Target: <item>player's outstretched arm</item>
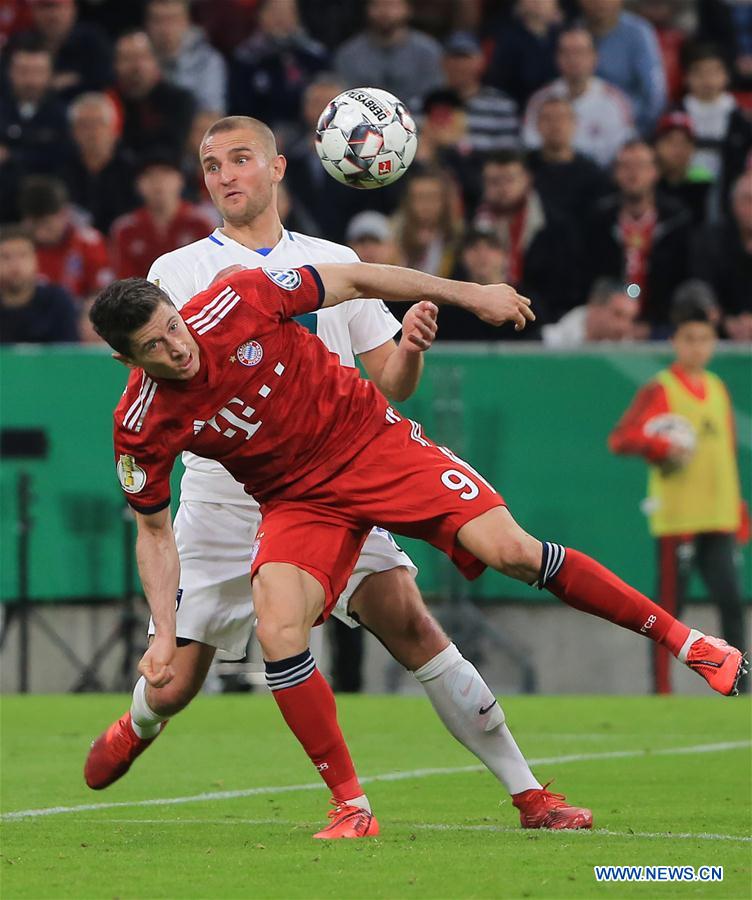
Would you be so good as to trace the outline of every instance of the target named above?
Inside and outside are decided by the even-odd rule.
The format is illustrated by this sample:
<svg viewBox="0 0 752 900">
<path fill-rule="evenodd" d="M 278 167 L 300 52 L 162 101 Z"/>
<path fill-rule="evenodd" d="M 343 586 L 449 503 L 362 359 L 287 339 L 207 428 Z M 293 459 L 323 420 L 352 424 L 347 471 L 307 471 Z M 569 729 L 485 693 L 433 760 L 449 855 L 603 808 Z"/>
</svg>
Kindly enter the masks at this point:
<svg viewBox="0 0 752 900">
<path fill-rule="evenodd" d="M 414 270 L 393 266 L 362 263 L 324 264 L 316 267 L 325 289 L 324 307 L 333 306 L 351 299 L 372 298 L 413 303 L 417 299 L 425 299 L 440 305 L 453 305 L 466 310 L 491 325 L 499 326 L 507 322 L 514 322 L 516 331 L 523 329 L 527 323 L 535 319 L 529 299 L 518 294 L 512 286 L 504 284 L 481 285 L 444 279 Z"/>
<path fill-rule="evenodd" d="M 153 687 L 161 687 L 169 683 L 174 675 L 171 664 L 176 648 L 175 604 L 179 583 L 179 559 L 171 524 L 169 507 L 157 513 L 149 515 L 136 513 L 137 533 L 136 554 L 139 573 L 155 626 L 154 638 L 139 664 L 138 669 Z"/>
</svg>

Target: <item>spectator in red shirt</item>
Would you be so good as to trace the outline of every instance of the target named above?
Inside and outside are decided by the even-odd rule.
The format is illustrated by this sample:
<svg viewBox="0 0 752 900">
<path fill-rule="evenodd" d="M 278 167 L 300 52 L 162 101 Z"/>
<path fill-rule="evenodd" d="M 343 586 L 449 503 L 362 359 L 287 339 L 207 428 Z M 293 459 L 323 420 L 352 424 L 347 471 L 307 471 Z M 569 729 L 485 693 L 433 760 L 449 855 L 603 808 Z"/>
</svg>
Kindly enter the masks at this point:
<svg viewBox="0 0 752 900">
<path fill-rule="evenodd" d="M 213 221 L 198 207 L 182 199 L 184 180 L 177 161 L 170 155 L 156 152 L 143 160 L 137 176 L 136 187 L 144 202 L 143 206 L 115 220 L 111 232 L 113 257 L 118 278 L 145 277 L 152 262 L 159 256 L 211 234 L 215 226 Z"/>
<path fill-rule="evenodd" d="M 98 292 L 114 280 L 105 240 L 99 232 L 77 220 L 70 204 L 67 190 L 63 182 L 51 176 L 29 176 L 21 187 L 19 205 L 24 225 L 33 237 L 36 247 L 40 273 L 52 282 L 65 288 L 75 299 L 80 301 Z"/>
</svg>

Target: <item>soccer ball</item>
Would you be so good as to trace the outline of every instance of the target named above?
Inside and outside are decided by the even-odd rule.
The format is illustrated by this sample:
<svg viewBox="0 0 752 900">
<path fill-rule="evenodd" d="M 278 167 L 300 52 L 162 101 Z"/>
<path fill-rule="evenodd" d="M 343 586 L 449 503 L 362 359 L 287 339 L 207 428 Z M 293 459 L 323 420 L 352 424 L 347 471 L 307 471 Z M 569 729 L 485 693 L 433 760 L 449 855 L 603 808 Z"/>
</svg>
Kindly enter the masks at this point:
<svg viewBox="0 0 752 900">
<path fill-rule="evenodd" d="M 414 159 L 417 146 L 416 125 L 403 103 L 387 91 L 370 87 L 347 90 L 333 99 L 321 114 L 317 126 L 315 146 L 323 166 L 330 175 L 342 184 L 361 189 L 374 189 L 393 183 L 403 175 Z"/>
<path fill-rule="evenodd" d="M 696 431 L 690 421 L 683 416 L 672 413 L 665 413 L 653 417 L 645 423 L 644 431 L 647 436 L 660 436 L 666 438 L 675 446 L 691 453 L 696 449 L 697 439 Z"/>
</svg>

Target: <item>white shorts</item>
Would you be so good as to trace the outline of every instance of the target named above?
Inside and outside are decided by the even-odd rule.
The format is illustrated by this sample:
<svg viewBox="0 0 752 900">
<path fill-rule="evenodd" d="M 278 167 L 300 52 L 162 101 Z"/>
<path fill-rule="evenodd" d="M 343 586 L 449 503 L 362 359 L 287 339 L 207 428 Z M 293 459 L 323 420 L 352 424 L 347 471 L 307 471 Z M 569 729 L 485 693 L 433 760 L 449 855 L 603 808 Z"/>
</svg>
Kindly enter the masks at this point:
<svg viewBox="0 0 752 900">
<path fill-rule="evenodd" d="M 226 652 L 228 658 L 239 658 L 245 655 L 255 619 L 250 587 L 251 550 L 261 518 L 258 509 L 234 504 L 182 501 L 173 524 L 181 567 L 176 624 L 176 637 L 202 642 Z M 357 622 L 347 615 L 348 601 L 364 578 L 371 574 L 403 566 L 415 577 L 417 569 L 408 555 L 400 549 L 389 532 L 377 527 L 369 534 L 346 587 L 331 614 L 352 627 L 357 627 Z M 154 633 L 153 621 L 149 622 L 149 635 Z"/>
</svg>

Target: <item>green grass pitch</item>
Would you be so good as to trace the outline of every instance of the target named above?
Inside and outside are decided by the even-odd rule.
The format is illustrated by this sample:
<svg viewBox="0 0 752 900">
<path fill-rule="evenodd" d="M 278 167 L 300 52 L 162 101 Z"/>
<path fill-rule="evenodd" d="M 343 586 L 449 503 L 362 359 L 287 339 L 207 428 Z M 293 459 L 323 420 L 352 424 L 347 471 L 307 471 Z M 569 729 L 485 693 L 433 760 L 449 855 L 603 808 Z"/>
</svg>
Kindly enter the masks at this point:
<svg viewBox="0 0 752 900">
<path fill-rule="evenodd" d="M 328 796 L 268 695 L 205 696 L 175 720 L 124 779 L 104 792 L 90 792 L 83 783 L 81 769 L 90 741 L 128 706 L 124 695 L 4 697 L 2 701 L 2 855 L 0 859 L 0 892 L 4 900 L 43 898 L 414 898 L 752 897 L 750 821 L 750 705 L 747 698 L 512 697 L 504 701 L 507 719 L 540 779 L 556 778 L 553 788 L 595 811 L 594 833 L 521 831 L 515 811 L 498 784 L 444 730 L 425 699 L 417 697 L 340 697 L 340 719 L 361 776 L 369 777 L 367 792 L 381 825 L 381 836 L 371 840 L 320 842 L 310 836 L 325 820 Z M 594 864 L 724 866 L 724 883 L 596 884 Z M 13 817 L 8 813 L 72 806 L 72 811 Z"/>
</svg>

